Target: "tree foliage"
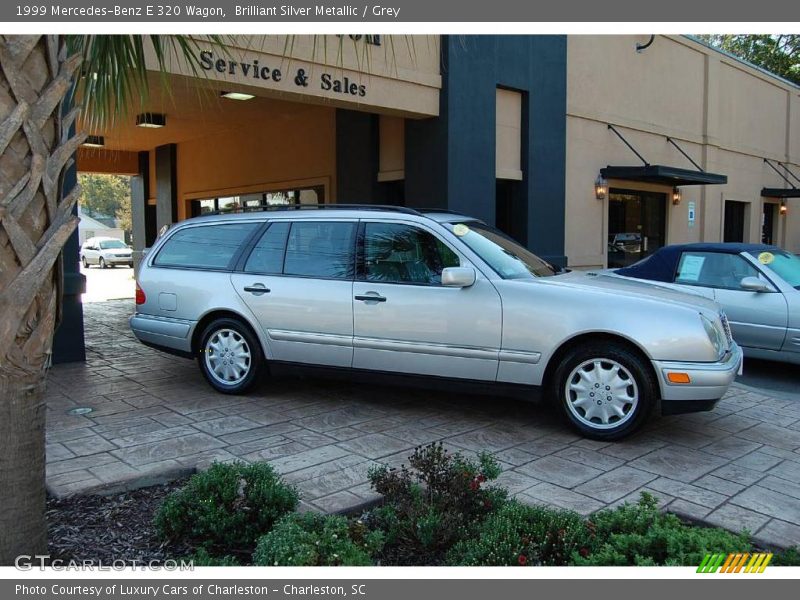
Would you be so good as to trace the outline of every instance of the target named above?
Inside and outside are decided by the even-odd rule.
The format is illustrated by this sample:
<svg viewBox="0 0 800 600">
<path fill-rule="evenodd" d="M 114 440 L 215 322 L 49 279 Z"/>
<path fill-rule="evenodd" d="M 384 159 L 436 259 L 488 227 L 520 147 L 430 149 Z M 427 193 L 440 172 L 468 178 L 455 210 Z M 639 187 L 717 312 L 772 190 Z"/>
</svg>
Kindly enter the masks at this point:
<svg viewBox="0 0 800 600">
<path fill-rule="evenodd" d="M 79 180 L 82 190 L 80 201 L 83 210 L 89 217 L 104 216 L 124 220 L 125 215 L 130 213 L 130 185 L 128 177 L 116 175 L 98 174 L 79 174 Z M 119 225 L 124 229 L 125 225 Z"/>
<path fill-rule="evenodd" d="M 724 35 L 703 35 L 698 37 L 711 45 L 752 63 L 792 82 L 800 85 L 800 35 L 786 34 L 735 35 L 728 34 Z"/>
</svg>

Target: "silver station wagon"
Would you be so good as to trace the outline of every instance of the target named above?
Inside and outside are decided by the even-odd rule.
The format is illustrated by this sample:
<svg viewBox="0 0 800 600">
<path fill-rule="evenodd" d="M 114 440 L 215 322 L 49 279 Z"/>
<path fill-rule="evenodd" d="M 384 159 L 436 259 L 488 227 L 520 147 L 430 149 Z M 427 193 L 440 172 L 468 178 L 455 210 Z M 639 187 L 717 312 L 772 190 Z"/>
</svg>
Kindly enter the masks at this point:
<svg viewBox="0 0 800 600">
<path fill-rule="evenodd" d="M 283 368 L 318 367 L 418 381 L 437 379 L 476 390 L 488 385 L 503 393 L 510 389 L 530 399 L 543 394 L 584 435 L 600 439 L 618 439 L 636 430 L 655 409 L 664 415 L 710 409 L 725 393 L 741 366 L 742 352 L 732 340 L 725 316 L 714 301 L 639 281 L 579 272 L 561 273 L 498 230 L 470 217 L 436 210 L 351 205 L 301 206 L 250 213 L 210 215 L 183 221 L 162 235 L 143 259 L 138 276 L 135 314 L 129 323 L 140 342 L 196 360 L 208 383 L 220 392 L 239 394 L 251 389 L 266 371 L 273 375 Z"/>
</svg>

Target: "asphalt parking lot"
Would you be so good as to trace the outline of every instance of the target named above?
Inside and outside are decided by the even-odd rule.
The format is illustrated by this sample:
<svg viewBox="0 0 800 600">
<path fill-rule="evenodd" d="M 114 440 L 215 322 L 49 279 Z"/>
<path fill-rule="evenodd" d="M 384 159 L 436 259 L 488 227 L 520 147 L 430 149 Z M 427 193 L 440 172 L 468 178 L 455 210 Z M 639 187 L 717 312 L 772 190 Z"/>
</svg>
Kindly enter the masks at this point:
<svg viewBox="0 0 800 600">
<path fill-rule="evenodd" d="M 580 438 L 545 406 L 506 399 L 307 379 L 269 380 L 250 396 L 226 396 L 215 393 L 203 380 L 193 362 L 157 352 L 136 342 L 127 326 L 132 300 L 86 303 L 87 362 L 54 366 L 48 378 L 48 490 L 55 495 L 122 490 L 172 478 L 219 461 L 268 461 L 299 489 L 306 509 L 331 512 L 352 509 L 376 498 L 366 479 L 370 467 L 377 464 L 401 465 L 414 446 L 440 440 L 450 450 L 471 454 L 484 450 L 493 453 L 505 469 L 499 481 L 523 501 L 572 509 L 584 514 L 638 498 L 643 490 L 660 497 L 663 507 L 683 517 L 732 529 L 746 528 L 765 544 L 780 546 L 800 544 L 800 399 L 798 370 L 752 361 L 746 363 L 744 376 L 712 412 L 653 419 L 640 433 L 622 442 L 602 443 Z"/>
</svg>

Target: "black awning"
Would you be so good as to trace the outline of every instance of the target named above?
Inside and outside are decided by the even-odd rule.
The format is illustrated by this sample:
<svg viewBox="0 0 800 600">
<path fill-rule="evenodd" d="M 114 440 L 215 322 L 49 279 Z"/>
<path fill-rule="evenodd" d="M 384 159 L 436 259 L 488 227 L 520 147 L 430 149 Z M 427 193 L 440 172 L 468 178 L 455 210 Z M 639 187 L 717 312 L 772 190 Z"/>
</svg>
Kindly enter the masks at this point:
<svg viewBox="0 0 800 600">
<path fill-rule="evenodd" d="M 761 197 L 774 198 L 800 198 L 800 188 L 763 188 L 761 192 Z"/>
<path fill-rule="evenodd" d="M 608 166 L 599 171 L 604 178 L 643 182 L 673 186 L 726 184 L 728 176 L 697 170 L 693 170 L 661 165 L 647 165 L 645 166 Z"/>
</svg>

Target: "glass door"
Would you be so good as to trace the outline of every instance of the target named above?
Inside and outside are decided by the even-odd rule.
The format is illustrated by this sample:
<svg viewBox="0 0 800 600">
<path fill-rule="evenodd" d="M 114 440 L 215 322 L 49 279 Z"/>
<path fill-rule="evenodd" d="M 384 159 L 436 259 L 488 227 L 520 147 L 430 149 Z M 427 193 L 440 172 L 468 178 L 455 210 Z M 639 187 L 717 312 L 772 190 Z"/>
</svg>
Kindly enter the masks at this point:
<svg viewBox="0 0 800 600">
<path fill-rule="evenodd" d="M 628 190 L 611 189 L 609 196 L 608 268 L 618 268 L 630 265 L 647 256 L 665 244 L 666 218 L 666 194 Z"/>
</svg>

